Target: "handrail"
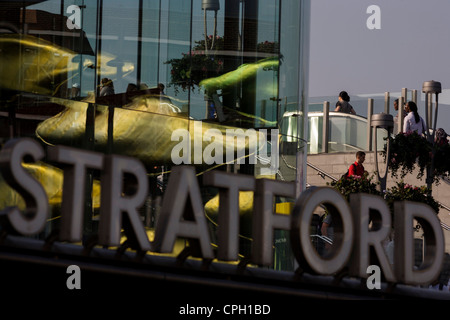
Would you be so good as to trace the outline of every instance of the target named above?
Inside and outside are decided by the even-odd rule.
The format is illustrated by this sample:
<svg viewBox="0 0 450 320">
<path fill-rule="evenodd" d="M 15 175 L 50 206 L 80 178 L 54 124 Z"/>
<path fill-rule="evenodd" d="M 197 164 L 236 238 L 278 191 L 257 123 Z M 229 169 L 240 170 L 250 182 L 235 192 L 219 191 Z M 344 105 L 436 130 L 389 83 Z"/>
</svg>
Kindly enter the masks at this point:
<svg viewBox="0 0 450 320">
<path fill-rule="evenodd" d="M 450 231 L 450 226 L 446 224 L 441 221 L 440 223 L 442 228 L 446 230 L 446 231 Z"/>
<path fill-rule="evenodd" d="M 440 206 L 450 212 L 450 207 L 447 206 L 439 202 L 438 201 L 439 206 Z"/>
<path fill-rule="evenodd" d="M 367 117 L 361 116 L 362 115 L 357 115 L 346 113 L 341 112 L 329 111 L 329 115 L 334 117 L 338 117 L 351 118 L 356 120 L 367 121 Z M 312 111 L 308 113 L 308 117 L 318 116 L 323 115 L 323 112 L 321 111 Z"/>
<path fill-rule="evenodd" d="M 333 116 L 342 117 L 347 117 L 359 120 L 367 120 L 367 117 L 365 117 L 361 115 L 356 114 L 356 115 L 348 113 L 329 111 L 329 115 Z M 283 118 L 284 117 L 298 116 L 303 114 L 303 112 L 299 111 L 288 111 L 283 114 Z M 309 117 L 317 116 L 323 114 L 323 111 L 309 111 L 308 113 L 308 117 Z"/>
<path fill-rule="evenodd" d="M 330 244 L 333 244 L 333 240 L 330 238 L 326 236 L 315 234 L 310 235 L 311 238 L 314 238 L 315 237 L 320 239 Z"/>
<path fill-rule="evenodd" d="M 307 161 L 307 165 L 320 173 L 317 173 L 322 176 L 322 179 L 325 176 L 333 180 L 333 181 L 337 181 L 340 180 L 331 175 Z"/>
</svg>

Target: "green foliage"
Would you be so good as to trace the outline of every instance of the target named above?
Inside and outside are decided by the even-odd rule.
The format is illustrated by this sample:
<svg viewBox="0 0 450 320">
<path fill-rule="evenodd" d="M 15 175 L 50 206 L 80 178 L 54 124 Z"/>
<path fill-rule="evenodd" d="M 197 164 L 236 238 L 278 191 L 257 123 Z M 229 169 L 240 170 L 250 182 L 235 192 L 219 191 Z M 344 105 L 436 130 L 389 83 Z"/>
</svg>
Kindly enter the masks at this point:
<svg viewBox="0 0 450 320">
<path fill-rule="evenodd" d="M 378 183 L 372 182 L 373 176 L 369 178 L 366 173 L 364 177 L 355 176 L 351 177 L 344 177 L 331 183 L 331 187 L 337 189 L 348 201 L 351 193 L 365 193 L 383 196 L 387 202 L 392 214 L 394 209 L 394 202 L 404 200 L 423 203 L 429 205 L 438 215 L 440 206 L 438 202 L 432 197 L 430 189 L 426 186 L 414 186 L 407 184 L 402 180 L 396 183 L 396 185 L 381 192 L 377 189 Z M 401 133 L 390 139 L 391 147 L 391 159 L 388 165 L 392 177 L 397 178 L 399 174 L 402 179 L 417 168 L 419 168 L 418 179 L 423 177 L 425 169 L 431 165 L 433 157 L 433 145 L 424 137 L 420 136 L 415 132 L 411 133 Z M 435 182 L 438 182 L 440 177 L 449 175 L 450 171 L 450 146 L 447 139 L 442 139 L 435 143 L 434 168 L 434 176 Z M 386 148 L 383 153 L 386 160 Z"/>
<path fill-rule="evenodd" d="M 362 177 L 360 176 L 343 177 L 336 181 L 331 182 L 331 187 L 337 190 L 345 197 L 348 202 L 351 193 L 366 193 L 370 194 L 381 195 L 381 192 L 378 191 L 377 186 L 380 184 L 377 182 L 373 182 L 374 176 L 369 177 L 367 173 Z"/>
<path fill-rule="evenodd" d="M 220 76 L 229 71 L 224 69 L 225 55 L 220 54 L 221 51 L 226 50 L 224 46 L 224 37 L 217 36 L 212 44 L 213 37 L 210 35 L 206 40 L 208 48 L 206 51 L 205 40 L 196 41 L 194 45 L 189 53 L 182 53 L 182 57 L 168 60 L 164 63 L 171 65 L 171 80 L 168 86 L 173 86 L 177 93 L 180 87 L 183 91 L 191 89 L 200 88 L 200 83 L 202 80 Z M 257 53 L 264 53 L 279 54 L 279 43 L 266 41 L 257 44 Z"/>
<path fill-rule="evenodd" d="M 436 144 L 436 149 L 434 157 L 435 162 L 434 163 L 434 173 L 437 177 L 442 176 L 442 177 L 446 177 L 450 176 L 450 161 L 449 163 L 450 155 L 450 145 L 447 139 L 439 140 Z M 436 181 L 436 176 L 435 179 Z"/>
<path fill-rule="evenodd" d="M 278 53 L 279 49 L 279 43 L 277 42 L 263 41 L 265 42 L 258 43 L 257 46 L 257 51 L 263 53 Z"/>
<path fill-rule="evenodd" d="M 215 54 L 217 50 L 223 50 L 224 44 L 223 37 L 216 36 L 214 50 L 205 51 L 205 40 L 195 41 L 196 44 L 189 53 L 182 53 L 182 58 L 173 59 L 166 61 L 165 64 L 170 64 L 172 68 L 171 71 L 171 81 L 169 86 L 174 86 L 177 92 L 179 87 L 184 91 L 190 88 L 193 90 L 204 79 L 219 76 L 224 73 L 224 67 L 223 69 L 224 60 L 223 56 Z M 211 48 L 212 36 L 207 39 L 208 48 Z"/>
<path fill-rule="evenodd" d="M 386 193 L 385 198 L 392 212 L 393 212 L 393 205 L 394 201 L 398 201 L 405 200 L 423 203 L 429 205 L 438 215 L 440 206 L 431 195 L 431 190 L 424 186 L 419 187 L 410 185 L 401 181 L 396 183 L 397 185 L 389 189 Z"/>
<path fill-rule="evenodd" d="M 419 171 L 417 178 L 420 179 L 423 177 L 426 166 L 430 163 L 432 147 L 426 139 L 415 132 L 412 133 L 400 133 L 393 138 L 391 138 L 391 158 L 388 165 L 391 172 L 392 177 L 397 178 L 399 173 L 401 178 L 403 178 L 408 174 L 412 173 L 418 165 Z M 386 149 L 383 154 L 386 159 Z"/>
<path fill-rule="evenodd" d="M 433 145 L 424 137 L 419 135 L 415 132 L 411 133 L 400 133 L 395 136 L 390 138 L 391 148 L 391 158 L 388 165 L 392 177 L 397 178 L 400 174 L 400 178 L 404 178 L 407 174 L 411 174 L 418 167 L 417 179 L 422 179 L 425 171 L 427 167 L 431 167 L 433 156 Z M 438 142 L 435 147 L 434 164 L 433 172 L 434 176 L 434 182 L 438 183 L 441 176 L 447 177 L 450 173 L 450 162 L 448 161 L 450 154 L 450 145 L 446 139 Z M 386 162 L 386 145 L 385 149 L 382 153 Z"/>
<path fill-rule="evenodd" d="M 396 183 L 396 185 L 386 190 L 382 194 L 377 188 L 379 182 L 372 182 L 373 176 L 369 177 L 366 173 L 364 177 L 354 176 L 348 178 L 344 177 L 336 181 L 331 182 L 330 186 L 339 191 L 349 202 L 350 194 L 355 193 L 366 193 L 381 196 L 383 196 L 387 202 L 391 212 L 393 215 L 394 207 L 394 201 L 400 201 L 405 200 L 428 204 L 438 215 L 440 206 L 431 195 L 431 190 L 424 186 L 418 187 L 407 184 L 402 181 Z"/>
</svg>

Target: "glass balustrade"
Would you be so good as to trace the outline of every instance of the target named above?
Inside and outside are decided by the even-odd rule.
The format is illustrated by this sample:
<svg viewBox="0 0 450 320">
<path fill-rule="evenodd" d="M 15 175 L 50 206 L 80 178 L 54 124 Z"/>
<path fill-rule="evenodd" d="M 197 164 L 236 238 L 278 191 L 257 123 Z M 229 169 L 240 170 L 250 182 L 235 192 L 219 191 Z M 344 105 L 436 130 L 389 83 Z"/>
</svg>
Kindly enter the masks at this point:
<svg viewBox="0 0 450 320">
<path fill-rule="evenodd" d="M 332 153 L 339 152 L 355 152 L 359 150 L 368 150 L 368 129 L 367 118 L 365 117 L 337 112 L 329 112 L 329 119 L 328 146 L 328 152 Z M 315 112 L 308 112 L 308 130 L 307 134 L 308 148 L 308 154 L 314 154 L 321 153 L 323 149 L 323 112 Z M 281 124 L 281 132 L 283 136 L 282 141 L 289 142 L 293 141 L 297 134 L 298 121 L 299 113 L 295 112 L 290 112 L 284 114 Z M 377 150 L 382 151 L 386 142 L 387 130 L 377 128 Z"/>
</svg>

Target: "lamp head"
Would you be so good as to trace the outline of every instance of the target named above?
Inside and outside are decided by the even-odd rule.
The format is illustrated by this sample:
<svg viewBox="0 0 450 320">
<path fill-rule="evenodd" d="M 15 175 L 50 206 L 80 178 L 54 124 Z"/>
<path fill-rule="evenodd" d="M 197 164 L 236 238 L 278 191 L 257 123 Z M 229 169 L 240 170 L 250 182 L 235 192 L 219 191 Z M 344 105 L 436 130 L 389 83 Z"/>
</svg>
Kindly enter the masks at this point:
<svg viewBox="0 0 450 320">
<path fill-rule="evenodd" d="M 380 114 L 376 114 L 372 115 L 371 122 L 371 126 L 374 127 L 383 128 L 388 130 L 392 129 L 394 125 L 393 116 L 390 114 L 382 113 L 378 113 Z"/>
<path fill-rule="evenodd" d="M 441 87 L 441 83 L 433 80 L 429 81 L 425 81 L 423 84 L 422 91 L 424 93 L 435 93 L 437 94 L 442 92 Z"/>
<path fill-rule="evenodd" d="M 220 5 L 219 0 L 202 0 L 202 10 L 211 10 L 216 11 L 220 10 Z"/>
</svg>

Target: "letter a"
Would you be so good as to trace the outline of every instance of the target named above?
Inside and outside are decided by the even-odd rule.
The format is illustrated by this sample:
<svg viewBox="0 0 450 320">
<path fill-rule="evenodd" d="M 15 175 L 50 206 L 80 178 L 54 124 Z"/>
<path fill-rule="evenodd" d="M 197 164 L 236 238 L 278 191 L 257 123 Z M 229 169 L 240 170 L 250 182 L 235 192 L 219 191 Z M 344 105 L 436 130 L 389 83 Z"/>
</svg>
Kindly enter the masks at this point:
<svg viewBox="0 0 450 320">
<path fill-rule="evenodd" d="M 171 154 L 171 158 L 172 162 L 176 165 L 182 164 L 191 164 L 191 141 L 190 143 L 191 137 L 189 131 L 185 129 L 177 129 L 173 131 L 171 137 L 171 141 L 180 141 L 179 143 L 172 148 Z M 180 156 L 180 152 L 183 154 Z M 181 137 L 181 141 L 180 140 Z"/>
<path fill-rule="evenodd" d="M 381 289 L 381 274 L 380 267 L 376 265 L 371 265 L 367 267 L 367 274 L 372 273 L 367 279 L 366 283 L 367 287 L 369 290 L 376 289 Z"/>
<path fill-rule="evenodd" d="M 81 289 L 81 272 L 79 266 L 75 265 L 71 265 L 67 267 L 66 273 L 72 273 L 68 278 L 66 282 L 66 284 L 67 288 L 71 290 L 74 289 Z"/>
<path fill-rule="evenodd" d="M 70 5 L 65 12 L 69 14 L 72 13 L 72 15 L 67 19 L 66 24 L 67 28 L 71 30 L 76 29 L 81 29 L 81 10 L 79 6 L 75 5 Z"/>
<path fill-rule="evenodd" d="M 367 14 L 371 14 L 373 15 L 369 16 L 366 22 L 366 25 L 369 30 L 380 29 L 381 29 L 381 10 L 379 6 L 375 5 L 372 5 L 367 8 L 366 12 Z"/>
<path fill-rule="evenodd" d="M 192 248 L 196 248 L 203 258 L 210 259 L 214 259 L 214 253 L 211 246 L 211 241 L 209 235 L 209 230 L 204 211 L 200 190 L 194 168 L 189 166 L 175 166 L 172 171 L 163 201 L 160 215 L 156 224 L 153 244 L 154 252 L 167 253 L 172 252 L 177 237 L 190 239 Z"/>
</svg>

